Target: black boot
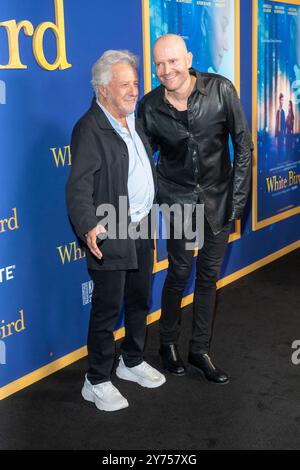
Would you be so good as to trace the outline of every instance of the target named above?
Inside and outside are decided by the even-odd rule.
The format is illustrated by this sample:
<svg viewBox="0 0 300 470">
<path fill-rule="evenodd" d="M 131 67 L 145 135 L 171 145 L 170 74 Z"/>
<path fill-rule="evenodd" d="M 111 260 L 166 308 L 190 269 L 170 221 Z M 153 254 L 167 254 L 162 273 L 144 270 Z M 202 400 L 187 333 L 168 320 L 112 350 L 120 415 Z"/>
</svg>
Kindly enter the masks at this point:
<svg viewBox="0 0 300 470">
<path fill-rule="evenodd" d="M 214 383 L 219 384 L 225 384 L 229 383 L 229 378 L 227 374 L 221 370 L 214 366 L 208 354 L 189 353 L 188 362 L 204 375 L 207 380 Z"/>
<path fill-rule="evenodd" d="M 166 345 L 167 344 L 162 344 L 159 351 L 162 361 L 164 368 L 173 374 L 180 376 L 185 375 L 186 370 L 183 362 L 179 354 L 176 344 L 172 344 Z"/>
</svg>

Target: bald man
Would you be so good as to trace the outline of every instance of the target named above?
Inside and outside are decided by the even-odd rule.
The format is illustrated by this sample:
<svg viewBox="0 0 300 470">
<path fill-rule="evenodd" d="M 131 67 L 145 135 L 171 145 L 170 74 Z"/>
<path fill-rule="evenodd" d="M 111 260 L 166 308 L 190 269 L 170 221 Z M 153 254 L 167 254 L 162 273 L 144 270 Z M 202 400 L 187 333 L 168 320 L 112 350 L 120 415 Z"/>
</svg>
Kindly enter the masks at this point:
<svg viewBox="0 0 300 470">
<path fill-rule="evenodd" d="M 195 223 L 195 209 L 198 204 L 204 204 L 204 218 L 202 227 L 195 227 L 204 231 L 204 243 L 197 255 L 195 288 L 193 306 L 193 323 L 188 360 L 190 364 L 198 369 L 210 383 L 225 384 L 229 382 L 229 376 L 213 364 L 209 355 L 216 296 L 216 284 L 226 249 L 232 221 L 241 217 L 246 203 L 250 187 L 252 140 L 236 90 L 230 81 L 218 75 L 200 72 L 192 68 L 192 56 L 181 37 L 169 34 L 160 37 L 154 44 L 153 53 L 156 73 L 161 85 L 143 97 L 139 107 L 139 115 L 154 150 L 160 151 L 157 169 L 158 177 L 158 200 L 160 204 L 190 206 L 193 211 L 193 228 Z M 194 258 L 194 251 L 189 249 L 185 235 L 178 239 L 171 219 L 170 237 L 167 241 L 169 267 L 162 294 L 162 313 L 160 323 L 160 353 L 165 369 L 176 375 L 185 375 L 186 367 L 180 356 L 178 346 L 182 295 L 190 275 Z M 234 149 L 234 165 L 231 164 L 228 140 L 231 135 Z"/>
</svg>

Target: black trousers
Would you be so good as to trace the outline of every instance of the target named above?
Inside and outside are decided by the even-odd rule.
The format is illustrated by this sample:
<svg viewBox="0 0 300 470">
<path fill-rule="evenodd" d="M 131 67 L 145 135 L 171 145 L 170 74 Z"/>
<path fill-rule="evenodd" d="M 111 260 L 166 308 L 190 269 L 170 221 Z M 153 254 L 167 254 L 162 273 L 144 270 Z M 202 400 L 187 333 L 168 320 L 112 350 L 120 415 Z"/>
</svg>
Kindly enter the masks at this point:
<svg viewBox="0 0 300 470">
<path fill-rule="evenodd" d="M 115 343 L 113 333 L 119 314 L 124 302 L 125 325 L 126 335 L 122 342 L 120 351 L 127 367 L 133 367 L 143 362 L 143 356 L 146 334 L 146 318 L 149 312 L 149 303 L 153 265 L 153 250 L 149 241 L 139 239 L 135 241 L 138 259 L 138 270 L 104 271 L 88 270 L 94 283 L 87 345 L 89 365 L 87 378 L 93 385 L 110 380 L 111 374 L 115 359 Z"/>
<path fill-rule="evenodd" d="M 212 332 L 213 319 L 216 300 L 216 284 L 224 256 L 226 251 L 231 224 L 226 225 L 224 229 L 218 235 L 214 235 L 205 217 L 204 222 L 204 245 L 199 251 L 196 264 L 196 274 L 193 307 L 193 315 L 192 338 L 190 342 L 190 352 L 208 353 Z M 181 308 L 181 303 L 184 290 L 191 273 L 194 256 L 194 251 L 190 250 L 186 250 L 186 238 L 178 239 L 171 238 L 167 241 L 167 245 L 169 265 L 167 276 L 164 285 L 162 295 L 162 310 L 160 322 L 160 339 L 162 344 L 172 344 L 178 342 L 180 330 Z"/>
</svg>

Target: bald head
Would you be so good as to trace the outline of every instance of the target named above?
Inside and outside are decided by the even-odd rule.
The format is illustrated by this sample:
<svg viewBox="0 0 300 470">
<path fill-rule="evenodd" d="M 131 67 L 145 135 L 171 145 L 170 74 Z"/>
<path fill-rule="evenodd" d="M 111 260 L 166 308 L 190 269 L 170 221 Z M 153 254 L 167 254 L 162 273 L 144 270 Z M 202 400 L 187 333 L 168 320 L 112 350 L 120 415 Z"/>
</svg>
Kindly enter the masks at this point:
<svg viewBox="0 0 300 470">
<path fill-rule="evenodd" d="M 168 92 L 179 92 L 181 90 L 189 87 L 190 79 L 189 69 L 192 64 L 192 54 L 188 52 L 184 40 L 180 36 L 173 34 L 167 34 L 158 38 L 154 45 L 153 54 L 156 72 L 158 78 L 162 85 L 164 85 Z"/>
<path fill-rule="evenodd" d="M 177 50 L 187 54 L 188 53 L 187 49 L 186 44 L 182 37 L 178 35 L 174 34 L 167 34 L 160 36 L 155 42 L 153 48 L 153 54 L 155 57 L 155 52 L 156 50 L 161 48 L 172 47 L 177 49 Z"/>
</svg>

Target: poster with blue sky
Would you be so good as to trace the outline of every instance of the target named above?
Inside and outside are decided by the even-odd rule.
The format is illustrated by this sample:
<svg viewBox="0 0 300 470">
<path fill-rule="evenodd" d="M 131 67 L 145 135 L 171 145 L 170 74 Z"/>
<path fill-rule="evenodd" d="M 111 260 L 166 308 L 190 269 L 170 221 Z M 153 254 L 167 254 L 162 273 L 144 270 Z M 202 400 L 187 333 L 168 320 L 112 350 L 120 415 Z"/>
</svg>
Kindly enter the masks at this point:
<svg viewBox="0 0 300 470">
<path fill-rule="evenodd" d="M 257 34 L 257 68 L 254 60 L 254 71 L 257 75 L 257 91 L 253 97 L 257 128 L 256 142 L 257 148 L 257 158 L 254 170 L 254 186 L 253 190 L 254 204 L 254 229 L 258 229 L 271 224 L 300 212 L 300 72 L 300 5 L 292 2 L 263 1 L 259 0 L 257 11 L 257 28 L 253 34 Z"/>
</svg>

